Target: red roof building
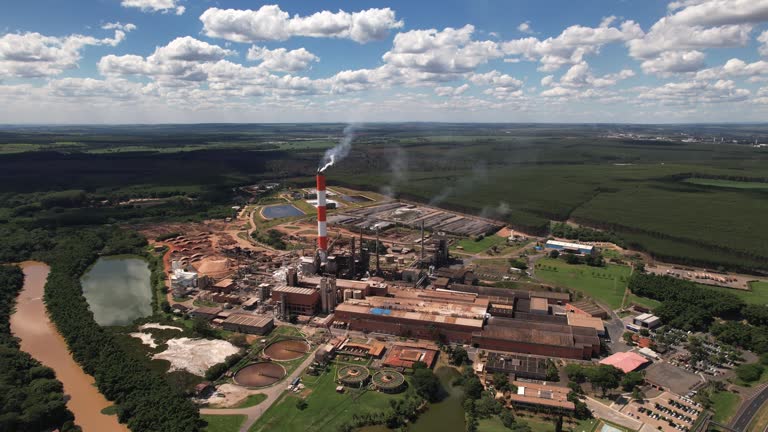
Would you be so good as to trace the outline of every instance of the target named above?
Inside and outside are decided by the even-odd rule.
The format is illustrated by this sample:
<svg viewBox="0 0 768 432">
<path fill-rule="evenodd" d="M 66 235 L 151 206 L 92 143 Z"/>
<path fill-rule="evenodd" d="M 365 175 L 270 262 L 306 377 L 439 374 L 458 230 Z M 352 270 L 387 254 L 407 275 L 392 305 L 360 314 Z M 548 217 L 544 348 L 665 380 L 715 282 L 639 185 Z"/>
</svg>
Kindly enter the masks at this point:
<svg viewBox="0 0 768 432">
<path fill-rule="evenodd" d="M 649 360 L 639 354 L 632 352 L 620 352 L 607 357 L 599 362 L 601 364 L 611 365 L 623 371 L 625 374 L 635 370 L 649 362 Z"/>
</svg>

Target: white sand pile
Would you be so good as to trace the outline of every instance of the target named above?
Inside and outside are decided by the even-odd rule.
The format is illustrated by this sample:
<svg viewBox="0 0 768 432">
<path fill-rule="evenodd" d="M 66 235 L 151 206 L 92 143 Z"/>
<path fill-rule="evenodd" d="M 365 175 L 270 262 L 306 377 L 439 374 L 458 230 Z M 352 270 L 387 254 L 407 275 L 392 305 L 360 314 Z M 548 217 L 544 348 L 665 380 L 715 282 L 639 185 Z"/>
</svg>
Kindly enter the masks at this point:
<svg viewBox="0 0 768 432">
<path fill-rule="evenodd" d="M 158 323 L 147 323 L 140 326 L 139 327 L 140 330 L 153 329 L 167 329 L 171 330 L 184 331 L 180 328 L 174 326 L 162 325 Z"/>
<path fill-rule="evenodd" d="M 233 406 L 244 400 L 247 396 L 258 393 L 252 390 L 233 384 L 226 383 L 228 384 L 223 384 L 217 387 L 215 394 L 210 397 L 207 401 L 210 405 L 223 408 Z M 218 396 L 220 394 L 223 396 Z"/>
<path fill-rule="evenodd" d="M 167 341 L 168 349 L 154 356 L 155 359 L 163 359 L 168 360 L 171 364 L 170 370 L 186 370 L 192 373 L 200 376 L 204 376 L 206 370 L 215 364 L 223 362 L 229 356 L 239 352 L 239 348 L 226 341 L 220 340 L 197 339 L 185 338 L 175 338 Z"/>
<path fill-rule="evenodd" d="M 141 340 L 143 344 L 147 345 L 152 348 L 156 348 L 158 346 L 153 337 L 151 334 L 138 332 L 133 332 L 135 333 L 130 333 L 129 335 L 135 338 L 137 338 Z"/>
</svg>

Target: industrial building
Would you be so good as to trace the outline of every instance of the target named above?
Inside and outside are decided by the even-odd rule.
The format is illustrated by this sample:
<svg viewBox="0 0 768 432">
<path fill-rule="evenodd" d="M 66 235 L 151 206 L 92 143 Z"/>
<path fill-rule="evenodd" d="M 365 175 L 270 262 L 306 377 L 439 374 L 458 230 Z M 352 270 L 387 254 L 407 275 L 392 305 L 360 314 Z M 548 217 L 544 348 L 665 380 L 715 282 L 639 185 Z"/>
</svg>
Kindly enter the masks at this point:
<svg viewBox="0 0 768 432">
<path fill-rule="evenodd" d="M 577 254 L 582 254 L 587 255 L 592 254 L 596 252 L 596 248 L 591 245 L 579 243 L 567 242 L 555 240 L 548 240 L 544 246 L 548 249 L 557 250 L 559 251 Z"/>
<path fill-rule="evenodd" d="M 521 378 L 535 380 L 546 380 L 548 366 L 546 358 L 495 352 L 489 352 L 486 359 L 485 370 L 491 373 L 501 372 L 508 375 L 513 379 Z"/>
<path fill-rule="evenodd" d="M 600 364 L 613 366 L 621 370 L 626 373 L 636 370 L 650 362 L 648 359 L 634 352 L 620 352 L 612 355 L 601 360 Z"/>
<path fill-rule="evenodd" d="M 203 307 L 199 307 L 191 311 L 190 314 L 193 318 L 206 320 L 207 321 L 213 320 L 215 318 L 224 310 L 219 307 L 209 307 L 205 306 Z"/>
<path fill-rule="evenodd" d="M 264 335 L 270 332 L 274 326 L 274 321 L 271 317 L 243 314 L 232 314 L 223 321 L 222 326 L 225 330 L 242 333 L 261 335 Z"/>
<path fill-rule="evenodd" d="M 564 387 L 527 382 L 513 381 L 513 383 L 517 388 L 517 392 L 513 392 L 509 398 L 510 403 L 515 407 L 539 412 L 558 413 L 569 415 L 575 410 L 575 405 L 566 398 L 571 389 Z"/>
<path fill-rule="evenodd" d="M 661 319 L 658 317 L 649 313 L 644 313 L 633 318 L 633 324 L 641 328 L 654 329 L 661 325 Z"/>
<path fill-rule="evenodd" d="M 415 362 L 420 362 L 425 363 L 427 367 L 432 368 L 437 357 L 439 350 L 437 346 L 431 343 L 398 343 L 390 348 L 383 362 L 385 366 L 396 368 L 402 367 L 405 368 L 412 368 Z"/>
<path fill-rule="evenodd" d="M 566 324 L 561 324 L 496 317 L 489 319 L 485 328 L 472 334 L 472 343 L 477 344 L 480 348 L 492 350 L 523 353 L 546 356 L 589 360 L 600 353 L 600 341 L 594 329 L 582 327 L 573 327 Z"/>
<path fill-rule="evenodd" d="M 279 304 L 279 315 L 283 317 L 287 317 L 291 315 L 314 315 L 317 310 L 317 306 L 320 300 L 320 291 L 315 288 L 309 288 L 288 286 L 278 287 L 273 288 L 271 293 L 273 301 Z"/>
</svg>

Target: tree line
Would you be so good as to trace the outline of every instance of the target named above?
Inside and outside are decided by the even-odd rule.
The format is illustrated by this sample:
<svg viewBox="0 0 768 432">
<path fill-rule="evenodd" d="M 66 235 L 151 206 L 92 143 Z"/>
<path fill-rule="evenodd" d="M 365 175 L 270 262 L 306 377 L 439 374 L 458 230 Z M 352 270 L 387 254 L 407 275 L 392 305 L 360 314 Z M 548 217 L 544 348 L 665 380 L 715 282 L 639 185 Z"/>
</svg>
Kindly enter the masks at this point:
<svg viewBox="0 0 768 432">
<path fill-rule="evenodd" d="M 28 354 L 20 350 L 18 340 L 10 334 L 10 315 L 17 296 L 23 285 L 23 272 L 16 266 L 0 266 L 0 365 L 4 365 L 0 370 L 0 430 L 12 432 L 17 431 L 51 431 L 57 429 L 63 432 L 76 432 L 81 430 L 74 423 L 74 416 L 67 408 L 62 383 L 57 380 L 53 370 L 43 365 Z"/>
<path fill-rule="evenodd" d="M 111 227 L 102 227 L 57 233 L 54 246 L 50 251 L 38 254 L 37 258 L 49 263 L 51 269 L 45 291 L 45 301 L 52 320 L 66 340 L 74 358 L 88 374 L 93 375 L 100 391 L 106 398 L 115 402 L 119 421 L 136 431 L 199 431 L 202 427 L 198 409 L 178 389 L 172 388 L 161 375 L 134 361 L 116 342 L 111 334 L 96 323 L 83 295 L 80 277 L 100 255 L 135 253 L 141 254 L 146 246 L 146 240 L 134 233 Z"/>
</svg>

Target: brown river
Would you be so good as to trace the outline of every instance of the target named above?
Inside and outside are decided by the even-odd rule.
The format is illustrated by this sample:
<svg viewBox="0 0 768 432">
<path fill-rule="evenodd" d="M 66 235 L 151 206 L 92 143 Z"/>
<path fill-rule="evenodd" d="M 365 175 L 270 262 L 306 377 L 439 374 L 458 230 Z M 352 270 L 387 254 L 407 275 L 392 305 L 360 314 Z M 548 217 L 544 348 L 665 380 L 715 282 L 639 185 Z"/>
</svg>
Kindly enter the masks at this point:
<svg viewBox="0 0 768 432">
<path fill-rule="evenodd" d="M 65 341 L 48 318 L 42 298 L 45 284 L 50 268 L 42 262 L 25 262 L 21 264 L 25 277 L 23 288 L 17 299 L 16 310 L 10 320 L 12 334 L 21 339 L 21 349 L 55 371 L 57 377 L 63 384 L 65 394 L 70 397 L 66 405 L 74 414 L 76 423 L 86 432 L 112 432 L 129 431 L 124 425 L 120 424 L 115 415 L 104 415 L 100 411 L 111 404 L 96 388 L 93 377 L 87 375 L 73 359 L 69 352 Z"/>
</svg>

